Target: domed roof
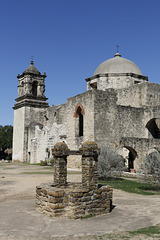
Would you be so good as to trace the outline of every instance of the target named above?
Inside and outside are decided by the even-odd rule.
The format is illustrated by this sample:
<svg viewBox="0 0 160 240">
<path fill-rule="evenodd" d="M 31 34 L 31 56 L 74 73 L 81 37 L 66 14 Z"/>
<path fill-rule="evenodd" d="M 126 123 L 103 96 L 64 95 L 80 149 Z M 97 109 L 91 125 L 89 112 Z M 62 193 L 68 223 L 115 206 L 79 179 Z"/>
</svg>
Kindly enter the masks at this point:
<svg viewBox="0 0 160 240">
<path fill-rule="evenodd" d="M 140 75 L 142 75 L 142 73 L 139 68 L 138 68 L 136 64 L 129 60 L 121 57 L 121 53 L 120 55 L 118 52 L 113 56 L 115 57 L 108 60 L 107 60 L 100 64 L 96 70 L 95 69 L 94 75 L 108 73 L 132 73 Z"/>
<path fill-rule="evenodd" d="M 34 63 L 32 59 L 30 66 L 22 73 L 26 73 L 39 74 L 37 75 L 41 74 L 34 65 Z"/>
</svg>

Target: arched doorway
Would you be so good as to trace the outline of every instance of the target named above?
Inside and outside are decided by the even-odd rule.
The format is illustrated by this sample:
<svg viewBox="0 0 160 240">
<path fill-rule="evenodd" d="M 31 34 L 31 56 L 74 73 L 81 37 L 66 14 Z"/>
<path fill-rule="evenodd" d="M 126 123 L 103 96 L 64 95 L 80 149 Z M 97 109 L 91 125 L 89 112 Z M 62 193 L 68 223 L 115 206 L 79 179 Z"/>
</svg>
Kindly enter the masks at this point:
<svg viewBox="0 0 160 240">
<path fill-rule="evenodd" d="M 127 146 L 124 146 L 123 149 L 123 157 L 125 158 L 125 162 L 127 171 L 129 171 L 130 173 L 131 169 L 134 169 L 134 160 L 135 160 L 137 156 L 137 152 L 131 147 Z"/>
</svg>

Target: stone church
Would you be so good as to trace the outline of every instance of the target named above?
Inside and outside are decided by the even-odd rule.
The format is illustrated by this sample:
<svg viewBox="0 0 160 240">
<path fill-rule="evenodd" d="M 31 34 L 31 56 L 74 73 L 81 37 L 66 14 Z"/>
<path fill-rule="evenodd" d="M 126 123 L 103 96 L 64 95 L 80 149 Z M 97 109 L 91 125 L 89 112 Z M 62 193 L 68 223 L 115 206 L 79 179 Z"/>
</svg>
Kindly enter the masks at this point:
<svg viewBox="0 0 160 240">
<path fill-rule="evenodd" d="M 136 64 L 129 60 L 121 57 L 120 53 L 117 52 L 114 57 L 100 64 L 97 68 L 92 76 L 86 79 L 87 87 L 87 91 L 83 93 L 67 99 L 67 102 L 56 106 L 49 106 L 45 94 L 45 83 L 46 73 L 42 74 L 37 70 L 32 60 L 30 65 L 22 74 L 17 76 L 18 80 L 18 97 L 14 106 L 14 122 L 13 145 L 13 161 L 33 163 L 37 163 L 50 157 L 51 159 L 51 150 L 57 142 L 64 141 L 72 151 L 80 148 L 83 142 L 88 140 L 96 142 L 100 148 L 107 147 L 112 151 L 121 155 L 127 159 L 127 165 L 128 169 L 140 169 L 147 154 L 153 151 L 157 151 L 159 145 L 160 131 L 159 115 L 160 111 L 160 85 L 155 83 L 148 82 L 148 77 L 143 75 L 141 71 Z M 72 155 L 68 161 L 68 166 L 74 168 L 80 168 L 80 160 Z"/>
</svg>

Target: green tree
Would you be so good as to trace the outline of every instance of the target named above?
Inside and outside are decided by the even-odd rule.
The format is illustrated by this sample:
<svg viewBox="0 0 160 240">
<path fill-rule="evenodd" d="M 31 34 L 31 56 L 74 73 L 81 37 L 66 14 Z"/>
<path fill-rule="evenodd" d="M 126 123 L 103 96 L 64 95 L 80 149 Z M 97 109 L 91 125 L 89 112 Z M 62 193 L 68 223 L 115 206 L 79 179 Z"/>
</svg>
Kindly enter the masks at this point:
<svg viewBox="0 0 160 240">
<path fill-rule="evenodd" d="M 1 159 L 6 157 L 7 156 L 7 152 L 6 154 L 5 151 L 7 148 L 10 149 L 12 148 L 12 144 L 13 132 L 13 126 L 9 125 L 4 126 L 0 125 L 0 157 Z"/>
</svg>

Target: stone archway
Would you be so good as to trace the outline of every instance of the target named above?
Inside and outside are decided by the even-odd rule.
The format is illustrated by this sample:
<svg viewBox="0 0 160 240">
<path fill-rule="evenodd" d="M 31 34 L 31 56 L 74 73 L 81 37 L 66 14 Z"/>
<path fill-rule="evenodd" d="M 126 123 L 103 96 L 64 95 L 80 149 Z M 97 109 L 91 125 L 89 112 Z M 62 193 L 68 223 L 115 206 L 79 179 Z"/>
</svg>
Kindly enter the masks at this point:
<svg viewBox="0 0 160 240">
<path fill-rule="evenodd" d="M 129 171 L 130 173 L 131 169 L 134 169 L 134 162 L 137 156 L 137 153 L 132 147 L 128 146 L 124 146 L 123 149 L 123 157 L 125 158 L 126 162 L 126 167 L 127 171 Z"/>
</svg>

